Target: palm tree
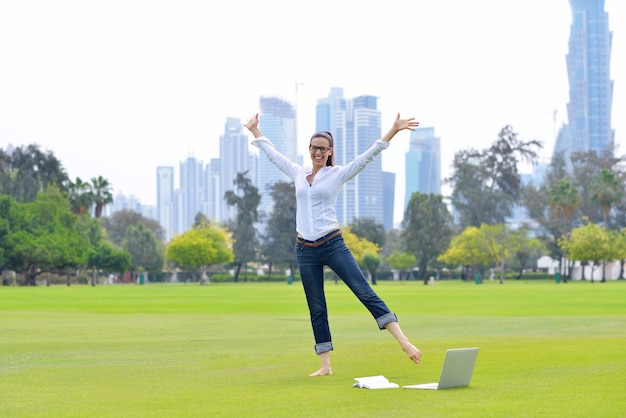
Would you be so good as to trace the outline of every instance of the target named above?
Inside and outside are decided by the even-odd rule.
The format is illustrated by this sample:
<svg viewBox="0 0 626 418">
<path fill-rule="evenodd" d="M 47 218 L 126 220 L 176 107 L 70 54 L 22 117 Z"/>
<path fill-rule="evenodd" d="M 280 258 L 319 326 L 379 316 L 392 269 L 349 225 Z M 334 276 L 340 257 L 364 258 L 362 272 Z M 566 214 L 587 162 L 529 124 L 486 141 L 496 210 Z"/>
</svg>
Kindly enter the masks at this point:
<svg viewBox="0 0 626 418">
<path fill-rule="evenodd" d="M 563 220 L 563 224 L 559 228 L 561 237 L 565 236 L 570 232 L 574 215 L 576 210 L 580 204 L 580 197 L 576 188 L 570 179 L 562 179 L 551 189 L 549 191 L 548 199 L 551 211 L 555 214 L 557 220 Z M 559 271 L 561 271 L 561 258 L 559 261 Z"/>
<path fill-rule="evenodd" d="M 592 201 L 599 205 L 605 227 L 607 226 L 607 219 L 613 205 L 614 205 L 622 200 L 624 193 L 624 188 L 621 180 L 617 178 L 616 173 L 610 170 L 602 169 L 592 184 Z"/>
<path fill-rule="evenodd" d="M 568 225 L 573 218 L 574 214 L 580 203 L 579 195 L 571 180 L 567 179 L 561 179 L 556 185 L 556 186 L 549 191 L 549 201 L 551 209 L 558 219 L 564 219 Z"/>
<path fill-rule="evenodd" d="M 69 181 L 69 195 L 72 212 L 81 216 L 93 203 L 93 195 L 91 185 L 87 182 L 82 181 L 78 176 L 75 182 Z"/>
<path fill-rule="evenodd" d="M 105 179 L 101 176 L 91 178 L 91 184 L 93 199 L 94 204 L 95 202 L 95 216 L 98 220 L 102 216 L 102 212 L 105 205 L 113 202 L 113 196 L 111 192 L 111 184 Z"/>
</svg>

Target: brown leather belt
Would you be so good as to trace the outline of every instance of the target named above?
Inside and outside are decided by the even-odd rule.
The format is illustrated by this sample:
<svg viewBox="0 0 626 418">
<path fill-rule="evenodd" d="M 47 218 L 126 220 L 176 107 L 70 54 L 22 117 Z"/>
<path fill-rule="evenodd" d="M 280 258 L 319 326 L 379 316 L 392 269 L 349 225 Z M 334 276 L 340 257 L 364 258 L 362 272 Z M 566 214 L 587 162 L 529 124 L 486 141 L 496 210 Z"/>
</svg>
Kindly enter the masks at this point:
<svg viewBox="0 0 626 418">
<path fill-rule="evenodd" d="M 337 230 L 337 231 L 325 237 L 319 239 L 315 241 L 308 241 L 303 239 L 299 237 L 296 238 L 296 241 L 300 244 L 306 247 L 310 247 L 315 248 L 325 244 L 332 239 L 340 235 L 341 235 L 341 230 Z"/>
</svg>

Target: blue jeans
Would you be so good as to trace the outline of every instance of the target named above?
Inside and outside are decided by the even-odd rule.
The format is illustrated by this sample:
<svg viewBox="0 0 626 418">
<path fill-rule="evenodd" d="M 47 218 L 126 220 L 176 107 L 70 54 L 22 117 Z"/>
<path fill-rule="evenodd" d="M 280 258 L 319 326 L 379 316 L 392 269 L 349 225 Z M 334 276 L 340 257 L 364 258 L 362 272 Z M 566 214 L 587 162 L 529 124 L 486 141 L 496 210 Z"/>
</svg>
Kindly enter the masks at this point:
<svg viewBox="0 0 626 418">
<path fill-rule="evenodd" d="M 380 330 L 385 329 L 385 324 L 398 321 L 396 317 L 370 286 L 352 254 L 345 244 L 342 236 L 339 235 L 316 247 L 307 246 L 302 242 L 311 243 L 310 241 L 296 240 L 296 257 L 308 305 L 315 341 L 315 350 L 317 354 L 333 350 L 331 335 L 329 326 L 326 300 L 324 290 L 324 278 L 323 271 L 324 265 L 329 266 L 345 283 L 369 311 L 376 321 Z M 330 232 L 326 237 L 320 238 L 317 242 L 323 241 L 334 232 Z"/>
</svg>

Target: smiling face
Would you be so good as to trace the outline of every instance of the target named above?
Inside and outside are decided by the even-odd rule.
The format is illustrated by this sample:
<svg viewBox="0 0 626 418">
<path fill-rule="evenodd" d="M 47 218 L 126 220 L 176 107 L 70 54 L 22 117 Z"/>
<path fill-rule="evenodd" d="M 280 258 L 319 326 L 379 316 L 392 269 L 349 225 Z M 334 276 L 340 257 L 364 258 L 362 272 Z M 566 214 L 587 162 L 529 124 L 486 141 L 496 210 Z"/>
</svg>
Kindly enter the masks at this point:
<svg viewBox="0 0 626 418">
<path fill-rule="evenodd" d="M 323 167 L 334 165 L 333 152 L 332 146 L 333 142 L 332 135 L 327 132 L 318 132 L 311 138 L 309 150 L 314 169 L 318 170 Z"/>
</svg>

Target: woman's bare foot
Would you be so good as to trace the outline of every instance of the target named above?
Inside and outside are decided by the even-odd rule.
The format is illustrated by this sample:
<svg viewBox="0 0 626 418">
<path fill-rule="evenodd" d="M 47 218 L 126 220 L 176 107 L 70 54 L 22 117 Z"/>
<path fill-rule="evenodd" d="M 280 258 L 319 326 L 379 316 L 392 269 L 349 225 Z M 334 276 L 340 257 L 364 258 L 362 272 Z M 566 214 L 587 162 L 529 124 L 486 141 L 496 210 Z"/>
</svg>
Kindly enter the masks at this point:
<svg viewBox="0 0 626 418">
<path fill-rule="evenodd" d="M 418 365 L 421 361 L 422 352 L 411 344 L 400 328 L 398 323 L 396 321 L 388 323 L 385 327 L 396 339 L 400 344 L 403 350 L 411 360 Z"/>
<path fill-rule="evenodd" d="M 323 376 L 332 375 L 332 369 L 323 367 L 314 373 L 309 374 L 309 377 L 319 377 Z"/>
<path fill-rule="evenodd" d="M 326 352 L 324 352 L 319 355 L 321 362 L 321 368 L 316 372 L 309 374 L 310 377 L 318 377 L 323 376 L 332 375 L 332 370 L 330 364 L 330 351 Z"/>
<path fill-rule="evenodd" d="M 402 341 L 401 344 L 402 350 L 406 353 L 410 360 L 411 360 L 417 364 L 421 363 L 421 358 L 422 354 L 420 350 L 414 346 L 408 341 Z"/>
</svg>

